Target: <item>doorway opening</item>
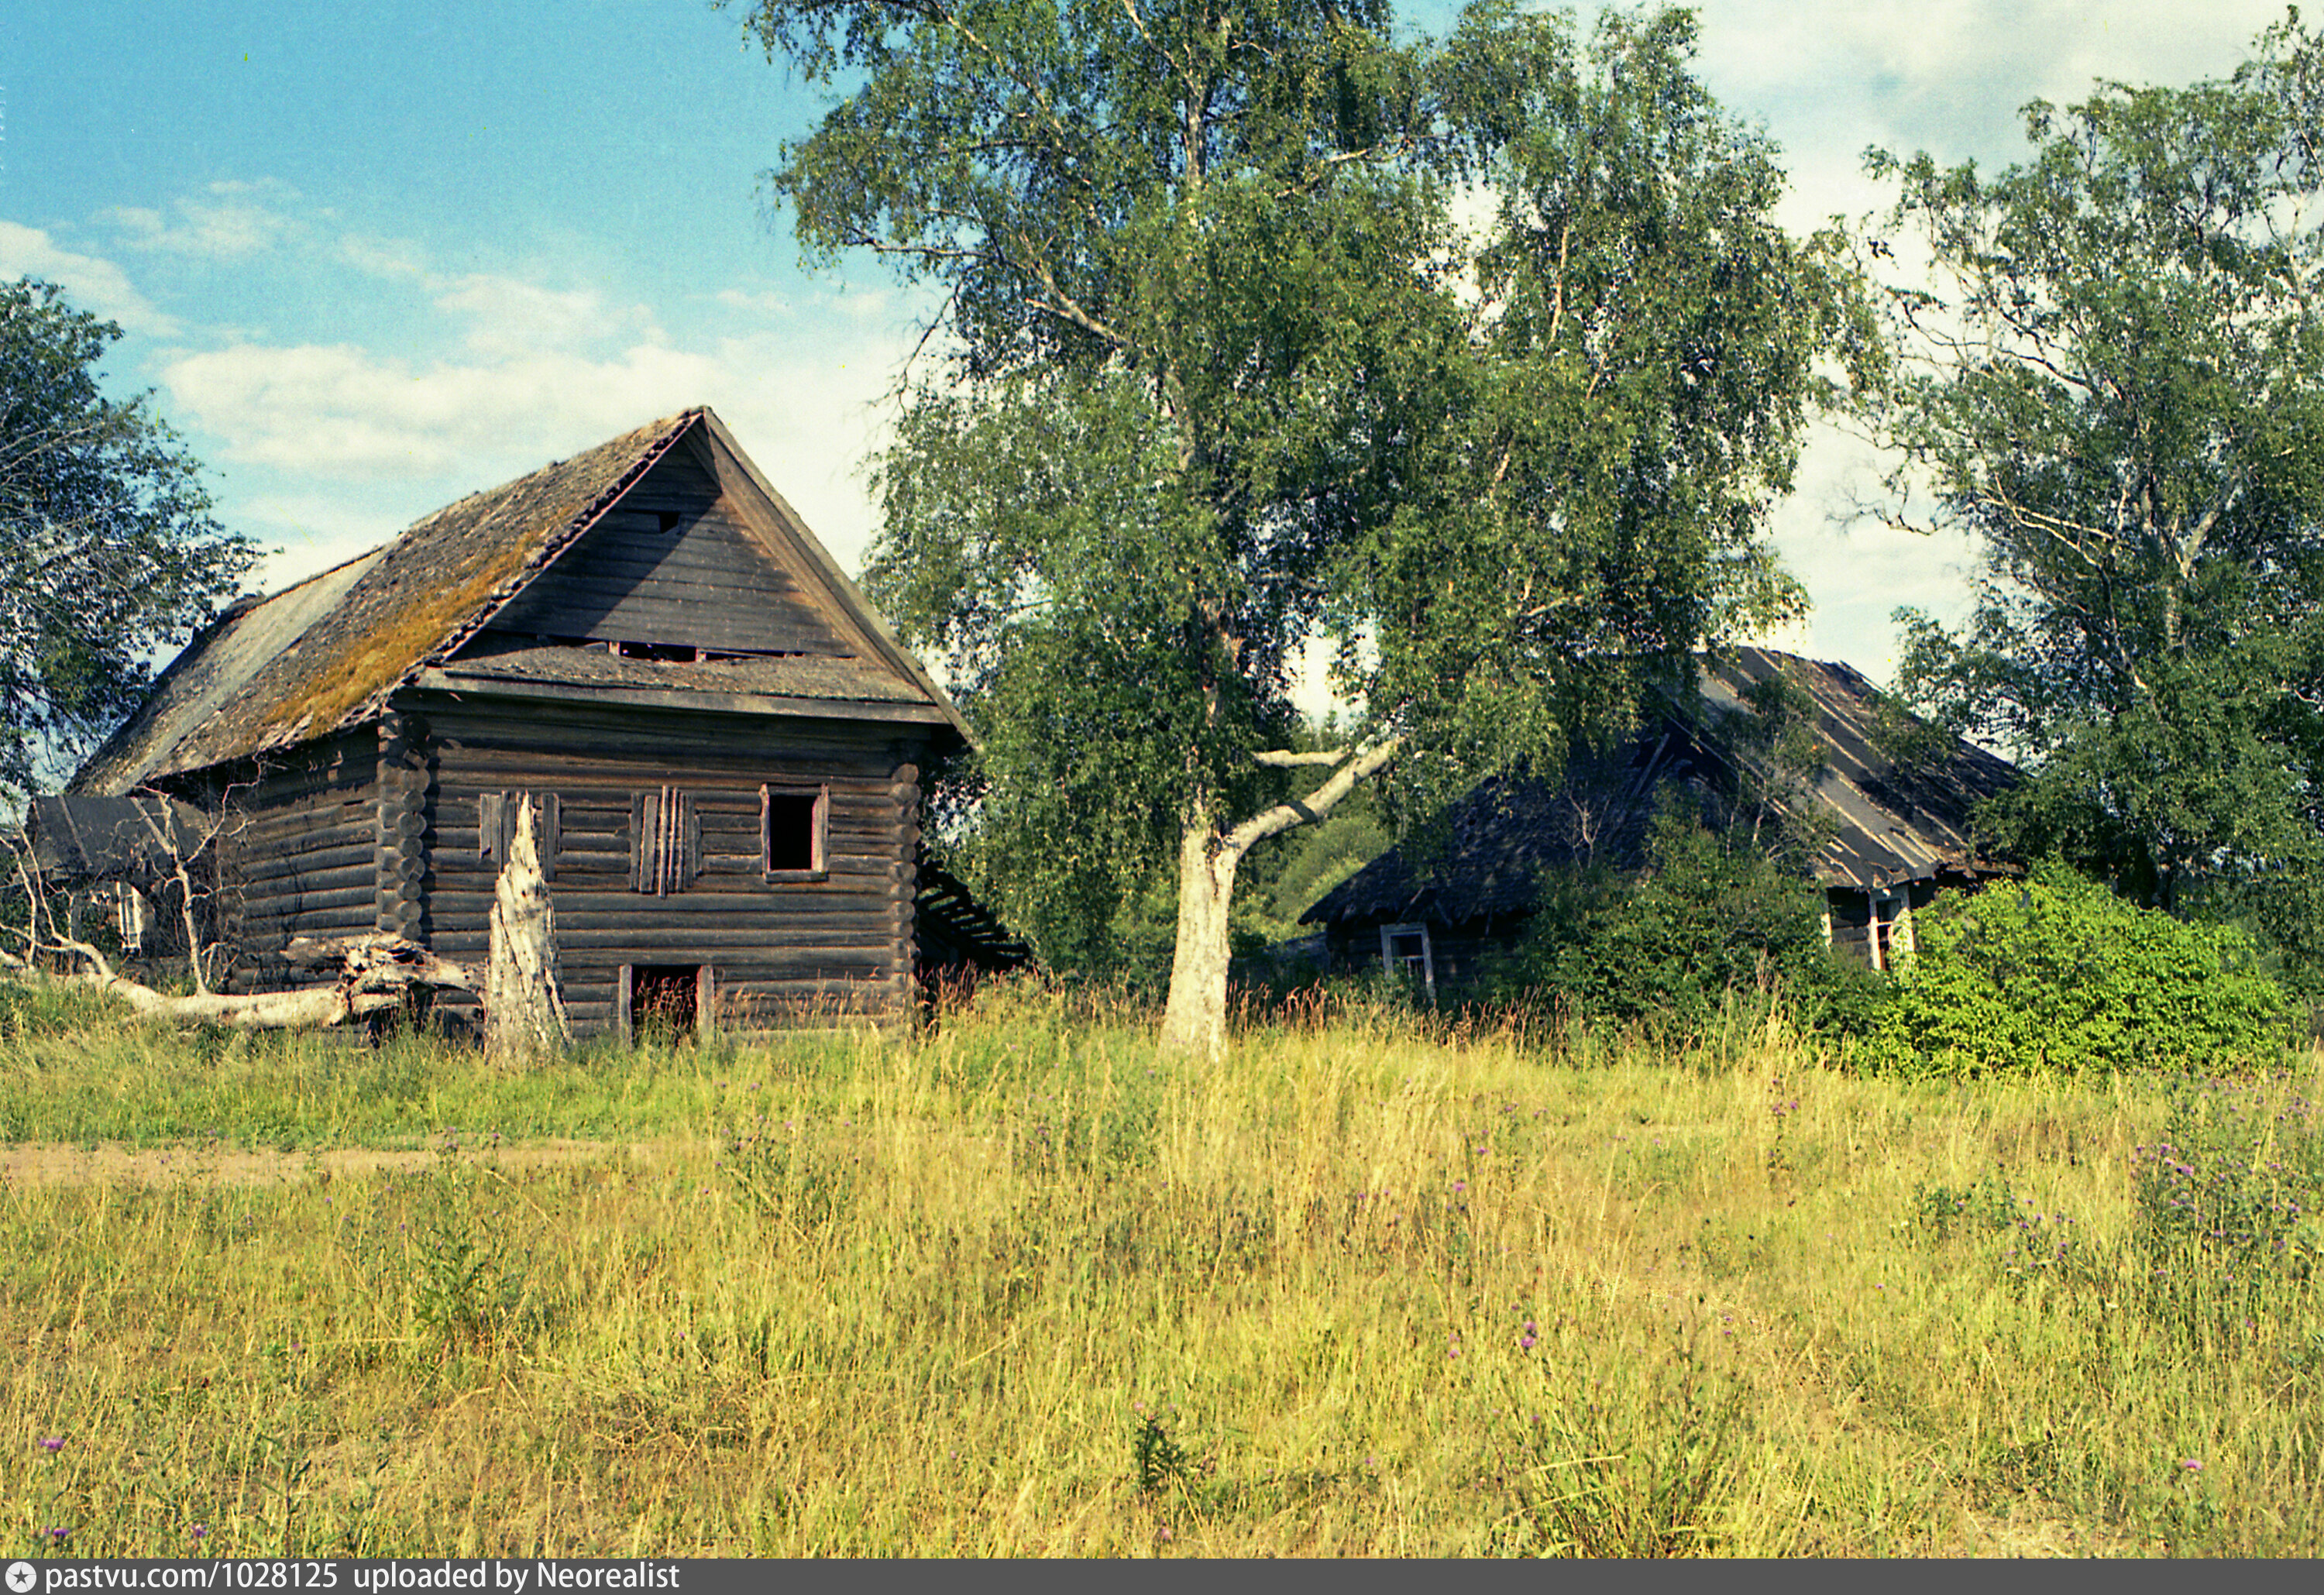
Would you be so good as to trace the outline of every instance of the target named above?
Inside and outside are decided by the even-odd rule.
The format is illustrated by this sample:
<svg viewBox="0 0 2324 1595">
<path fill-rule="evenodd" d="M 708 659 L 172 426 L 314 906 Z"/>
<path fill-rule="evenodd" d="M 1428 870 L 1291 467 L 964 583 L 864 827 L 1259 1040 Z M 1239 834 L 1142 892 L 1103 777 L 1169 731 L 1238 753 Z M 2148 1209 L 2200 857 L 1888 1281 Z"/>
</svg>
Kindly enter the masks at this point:
<svg viewBox="0 0 2324 1595">
<path fill-rule="evenodd" d="M 710 964 L 624 964 L 622 969 L 619 1021 L 623 1035 L 632 1042 L 648 1039 L 668 1043 L 699 1035 L 712 1028 L 713 975 Z"/>
</svg>

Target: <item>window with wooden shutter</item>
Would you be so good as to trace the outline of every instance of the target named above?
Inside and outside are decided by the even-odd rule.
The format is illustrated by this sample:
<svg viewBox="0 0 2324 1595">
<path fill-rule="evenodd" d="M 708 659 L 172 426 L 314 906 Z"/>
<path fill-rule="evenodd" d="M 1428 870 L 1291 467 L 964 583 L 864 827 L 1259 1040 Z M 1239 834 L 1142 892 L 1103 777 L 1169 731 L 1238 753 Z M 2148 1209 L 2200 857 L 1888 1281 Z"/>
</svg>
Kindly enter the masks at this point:
<svg viewBox="0 0 2324 1595">
<path fill-rule="evenodd" d="M 827 878 L 829 787 L 791 788 L 770 784 L 761 786 L 761 857 L 765 878 L 769 882 L 817 880 Z"/>
<path fill-rule="evenodd" d="M 496 876 L 509 859 L 524 792 L 486 793 L 479 796 L 479 855 Z M 536 843 L 542 879 L 555 880 L 561 834 L 560 804 L 557 793 L 536 796 L 537 824 Z"/>
<path fill-rule="evenodd" d="M 687 889 L 700 872 L 699 826 L 692 797 L 672 785 L 633 795 L 632 825 L 632 886 L 638 892 L 659 897 Z"/>
</svg>

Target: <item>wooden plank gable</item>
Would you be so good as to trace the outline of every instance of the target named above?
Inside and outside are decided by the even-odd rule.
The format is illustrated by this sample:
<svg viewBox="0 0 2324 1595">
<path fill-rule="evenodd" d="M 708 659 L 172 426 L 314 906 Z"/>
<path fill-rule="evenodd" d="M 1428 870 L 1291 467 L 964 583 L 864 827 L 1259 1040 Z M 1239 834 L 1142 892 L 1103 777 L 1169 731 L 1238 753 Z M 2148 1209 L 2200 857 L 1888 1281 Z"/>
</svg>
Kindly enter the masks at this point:
<svg viewBox="0 0 2324 1595">
<path fill-rule="evenodd" d="M 861 657 L 861 646 L 843 634 L 842 622 L 815 576 L 750 528 L 746 508 L 730 500 L 696 450 L 683 446 L 671 451 L 489 622 L 488 632 L 611 643 L 838 658 Z"/>
</svg>

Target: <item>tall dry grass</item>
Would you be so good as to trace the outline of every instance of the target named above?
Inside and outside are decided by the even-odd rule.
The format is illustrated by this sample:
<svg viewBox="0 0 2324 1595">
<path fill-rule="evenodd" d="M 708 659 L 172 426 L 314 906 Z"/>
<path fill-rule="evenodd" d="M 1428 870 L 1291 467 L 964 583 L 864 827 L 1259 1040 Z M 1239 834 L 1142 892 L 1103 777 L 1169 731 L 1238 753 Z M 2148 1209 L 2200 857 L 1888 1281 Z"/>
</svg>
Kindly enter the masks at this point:
<svg viewBox="0 0 2324 1595">
<path fill-rule="evenodd" d="M 1833 1072 L 1778 1028 L 1732 1032 L 1678 1058 L 1609 1046 L 1582 1056 L 1351 1007 L 1250 1026 L 1218 1064 L 1161 1061 L 1135 1019 L 1020 990 L 917 1039 L 863 1035 L 589 1055 L 512 1079 L 420 1040 L 375 1055 L 20 1021 L 0 1033 L 0 1122 L 21 1143 L 123 1129 L 210 1125 L 167 1180 L 14 1180 L 0 1194 L 0 1540 L 70 1553 L 734 1554 L 2310 1554 L 2323 1539 L 2324 1324 L 2296 1212 L 2254 1242 L 2155 1221 L 2224 1167 L 2253 1203 L 2300 1187 L 2320 1062 L 2246 1085 L 2191 1086 L 2175 1106 L 2153 1082 L 1910 1087 Z M 424 1166 L 362 1176 L 339 1172 L 338 1146 L 435 1143 Z M 212 1145 L 284 1146 L 269 1177 L 229 1179 Z M 578 1162 L 533 1163 L 535 1141 L 582 1130 L 604 1145 Z"/>
</svg>

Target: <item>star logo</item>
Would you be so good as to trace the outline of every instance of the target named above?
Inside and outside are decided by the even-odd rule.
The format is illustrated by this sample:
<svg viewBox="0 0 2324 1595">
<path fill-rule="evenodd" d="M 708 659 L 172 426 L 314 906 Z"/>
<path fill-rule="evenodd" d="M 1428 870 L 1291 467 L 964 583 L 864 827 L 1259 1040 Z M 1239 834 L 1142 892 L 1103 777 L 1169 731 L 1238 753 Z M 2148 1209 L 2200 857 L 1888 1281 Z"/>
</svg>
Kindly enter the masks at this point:
<svg viewBox="0 0 2324 1595">
<path fill-rule="evenodd" d="M 5 1572 L 5 1584 L 10 1595 L 27 1595 L 33 1590 L 38 1581 L 37 1570 L 29 1563 L 22 1560 L 10 1563 Z"/>
</svg>

